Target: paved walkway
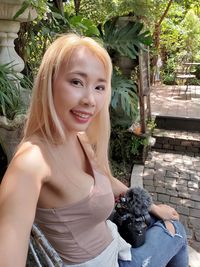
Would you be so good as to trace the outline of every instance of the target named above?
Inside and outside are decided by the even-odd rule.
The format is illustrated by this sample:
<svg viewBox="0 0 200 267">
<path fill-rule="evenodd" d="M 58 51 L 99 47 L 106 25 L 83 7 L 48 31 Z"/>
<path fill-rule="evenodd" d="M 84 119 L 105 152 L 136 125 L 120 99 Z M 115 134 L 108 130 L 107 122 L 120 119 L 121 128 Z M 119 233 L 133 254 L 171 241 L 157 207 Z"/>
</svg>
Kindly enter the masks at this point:
<svg viewBox="0 0 200 267">
<path fill-rule="evenodd" d="M 169 204 L 175 207 L 178 211 L 182 221 L 186 227 L 189 240 L 192 239 L 189 249 L 190 265 L 192 267 L 200 267 L 200 239 L 200 155 L 178 151 L 169 151 L 161 149 L 163 150 L 152 150 L 149 154 L 147 159 L 144 165 L 134 165 L 131 178 L 131 186 L 144 186 L 153 196 L 155 202 Z M 169 86 L 161 85 L 152 88 L 151 95 L 151 107 L 153 116 L 157 115 L 171 117 L 191 118 L 200 119 L 200 86 L 189 86 L 188 91 L 185 92 L 186 86 Z"/>
<path fill-rule="evenodd" d="M 177 117 L 191 118 L 195 118 L 200 119 L 200 86 L 189 86 L 187 93 L 185 93 L 185 86 L 174 86 L 158 85 L 160 86 L 156 86 L 152 87 L 151 96 L 151 103 L 152 115 L 157 115 Z"/>
<path fill-rule="evenodd" d="M 199 188 L 200 180 L 200 158 L 182 154 L 166 152 L 151 151 L 149 154 L 144 166 L 142 165 L 134 165 L 131 178 L 131 186 L 144 186 L 152 195 L 155 203 L 166 203 L 176 208 L 180 215 L 180 220 L 185 226 L 189 240 L 194 234 L 199 241 L 200 239 L 199 233 L 200 225 L 200 192 Z M 199 249 L 199 242 L 190 241 L 189 252 L 189 257 L 190 267 L 200 267 L 200 253 L 198 253 Z M 190 214 L 190 219 L 188 219 Z"/>
</svg>

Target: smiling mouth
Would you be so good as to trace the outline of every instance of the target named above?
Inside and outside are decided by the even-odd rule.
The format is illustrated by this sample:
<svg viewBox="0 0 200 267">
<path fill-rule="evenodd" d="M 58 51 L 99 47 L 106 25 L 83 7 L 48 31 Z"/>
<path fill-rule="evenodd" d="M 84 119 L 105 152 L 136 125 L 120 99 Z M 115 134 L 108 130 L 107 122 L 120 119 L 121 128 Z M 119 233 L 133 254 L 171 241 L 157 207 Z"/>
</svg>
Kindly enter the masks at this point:
<svg viewBox="0 0 200 267">
<path fill-rule="evenodd" d="M 91 113 L 87 113 L 78 111 L 74 111 L 72 110 L 71 112 L 74 116 L 77 120 L 78 119 L 79 122 L 87 122 L 92 116 L 92 114 Z"/>
<path fill-rule="evenodd" d="M 79 112 L 77 111 L 72 111 L 73 114 L 82 118 L 88 118 L 92 116 L 92 114 Z"/>
</svg>

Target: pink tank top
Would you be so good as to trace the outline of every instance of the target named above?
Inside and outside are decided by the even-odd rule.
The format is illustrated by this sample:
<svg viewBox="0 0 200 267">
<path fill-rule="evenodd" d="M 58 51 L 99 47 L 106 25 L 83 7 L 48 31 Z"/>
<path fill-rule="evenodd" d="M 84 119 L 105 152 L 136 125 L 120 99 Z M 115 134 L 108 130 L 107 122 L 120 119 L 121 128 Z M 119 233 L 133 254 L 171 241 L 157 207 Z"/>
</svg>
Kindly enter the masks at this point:
<svg viewBox="0 0 200 267">
<path fill-rule="evenodd" d="M 55 208 L 49 209 L 37 208 L 36 212 L 35 221 L 51 244 L 58 253 L 65 263 L 70 264 L 82 263 L 94 258 L 102 252 L 112 241 L 112 234 L 105 221 L 111 213 L 114 207 L 114 197 L 109 179 L 109 178 L 98 172 L 94 168 L 90 161 L 92 167 L 95 181 L 93 189 L 87 197 L 74 204 L 67 205 L 61 208 Z"/>
</svg>

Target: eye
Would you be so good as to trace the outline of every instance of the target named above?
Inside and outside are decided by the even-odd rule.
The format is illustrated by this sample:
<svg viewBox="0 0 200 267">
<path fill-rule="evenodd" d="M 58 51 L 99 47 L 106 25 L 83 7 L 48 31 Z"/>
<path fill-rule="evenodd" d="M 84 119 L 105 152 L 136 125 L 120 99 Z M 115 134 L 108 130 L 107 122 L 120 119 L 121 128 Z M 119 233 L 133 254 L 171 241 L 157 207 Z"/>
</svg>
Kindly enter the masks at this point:
<svg viewBox="0 0 200 267">
<path fill-rule="evenodd" d="M 77 79 L 73 79 L 72 81 L 71 79 L 71 84 L 77 86 L 81 86 L 79 87 L 83 86 L 83 82 Z"/>
<path fill-rule="evenodd" d="M 96 86 L 95 89 L 99 91 L 104 91 L 105 90 L 105 86 L 103 85 L 98 85 L 100 86 Z"/>
</svg>

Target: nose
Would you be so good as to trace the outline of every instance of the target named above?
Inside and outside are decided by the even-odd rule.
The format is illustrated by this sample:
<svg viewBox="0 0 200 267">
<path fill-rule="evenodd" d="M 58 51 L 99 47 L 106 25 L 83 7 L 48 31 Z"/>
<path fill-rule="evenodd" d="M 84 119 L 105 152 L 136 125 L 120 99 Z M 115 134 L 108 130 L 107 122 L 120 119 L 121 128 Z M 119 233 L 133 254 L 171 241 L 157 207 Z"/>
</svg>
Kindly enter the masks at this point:
<svg viewBox="0 0 200 267">
<path fill-rule="evenodd" d="M 81 102 L 83 105 L 88 106 L 94 107 L 95 105 L 95 98 L 93 90 L 87 90 L 87 92 L 85 92 L 85 93 L 82 97 Z"/>
</svg>

